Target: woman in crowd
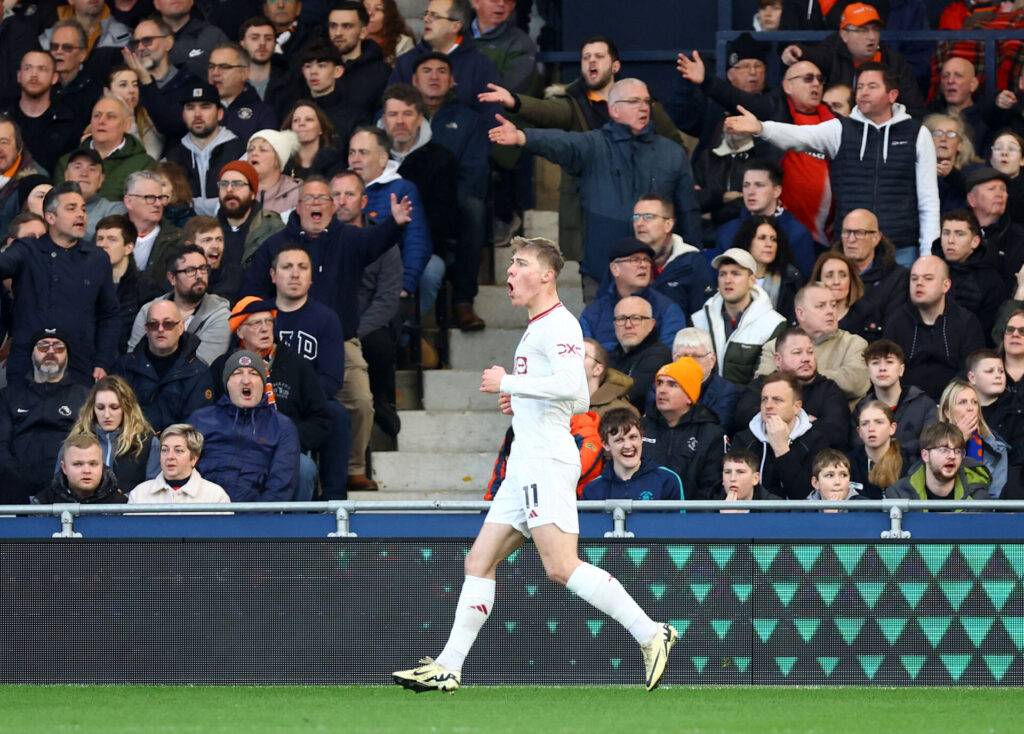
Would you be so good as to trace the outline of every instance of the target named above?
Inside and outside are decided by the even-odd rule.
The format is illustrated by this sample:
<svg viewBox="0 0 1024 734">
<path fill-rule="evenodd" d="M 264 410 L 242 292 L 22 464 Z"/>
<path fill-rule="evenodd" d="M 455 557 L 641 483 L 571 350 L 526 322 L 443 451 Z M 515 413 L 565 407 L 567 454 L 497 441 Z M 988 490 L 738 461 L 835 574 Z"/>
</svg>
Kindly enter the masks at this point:
<svg viewBox="0 0 1024 734">
<path fill-rule="evenodd" d="M 409 28 L 398 9 L 395 0 L 364 0 L 364 5 L 369 17 L 369 23 L 367 29 L 368 38 L 373 40 L 381 47 L 385 62 L 393 66 L 397 57 L 411 49 L 415 44 L 413 31 Z"/>
<path fill-rule="evenodd" d="M 296 207 L 302 182 L 282 173 L 288 162 L 300 149 L 299 137 L 291 130 L 279 130 L 264 129 L 252 135 L 248 141 L 247 152 L 247 160 L 255 169 L 259 177 L 259 189 L 257 197 L 263 208 L 280 214 L 285 218 Z"/>
<path fill-rule="evenodd" d="M 851 482 L 860 485 L 859 493 L 867 499 L 883 499 L 885 490 L 901 478 L 913 462 L 912 458 L 904 456 L 900 443 L 894 438 L 897 427 L 891 408 L 880 400 L 871 400 L 860 407 L 855 419 L 856 432 L 862 444 L 847 453 L 850 463 Z"/>
<path fill-rule="evenodd" d="M 1020 386 L 1024 378 L 1024 309 L 1015 309 L 1008 315 L 1000 343 L 1006 374 L 1006 391 L 1015 395 L 1019 400 L 1022 396 Z"/>
<path fill-rule="evenodd" d="M 923 124 L 932 134 L 936 150 L 938 183 L 940 200 L 940 210 L 944 212 L 958 208 L 966 208 L 966 182 L 963 168 L 979 161 L 965 123 L 962 118 L 944 114 L 931 114 L 926 117 Z"/>
<path fill-rule="evenodd" d="M 230 498 L 221 486 L 204 479 L 195 467 L 202 453 L 203 435 L 189 424 L 172 424 L 162 431 L 159 444 L 160 472 L 155 478 L 141 483 L 128 494 L 128 503 L 230 503 Z"/>
<path fill-rule="evenodd" d="M 812 270 L 810 281 L 823 283 L 829 287 L 836 300 L 839 329 L 861 336 L 870 342 L 880 338 L 882 329 L 882 320 L 870 303 L 861 299 L 866 291 L 855 264 L 840 251 L 828 251 L 819 256 Z"/>
<path fill-rule="evenodd" d="M 1019 496 L 1019 468 L 1010 464 L 1008 458 L 1009 446 L 1000 436 L 992 431 L 983 416 L 977 391 L 969 382 L 955 378 L 944 390 L 940 399 L 939 408 L 940 419 L 958 426 L 966 439 L 966 458 L 975 460 L 986 468 L 992 477 L 988 492 L 993 499 L 999 498 L 1004 492 L 1013 496 Z"/>
<path fill-rule="evenodd" d="M 283 175 L 303 180 L 314 174 L 325 176 L 333 169 L 346 161 L 346 155 L 334 147 L 335 130 L 328 117 L 316 103 L 304 98 L 295 103 L 284 119 L 281 130 L 290 130 L 296 134 L 299 142 L 299 149 L 288 161 L 282 171 Z"/>
<path fill-rule="evenodd" d="M 104 464 L 113 470 L 118 480 L 119 487 L 126 492 L 146 480 L 146 470 L 155 433 L 142 412 L 133 390 L 123 378 L 115 375 L 109 375 L 97 381 L 93 386 L 70 433 L 79 433 L 95 437 L 103 450 Z"/>
<path fill-rule="evenodd" d="M 184 228 L 189 219 L 197 215 L 193 206 L 192 192 L 184 172 L 178 164 L 170 161 L 159 161 L 149 168 L 162 176 L 163 194 L 169 197 L 164 209 L 164 217 L 178 228 Z"/>
<path fill-rule="evenodd" d="M 774 310 L 789 320 L 794 319 L 794 301 L 796 293 L 805 281 L 793 262 L 793 258 L 786 233 L 778 224 L 774 216 L 752 215 L 742 222 L 734 237 L 731 245 L 750 252 L 757 264 L 757 283 L 770 297 Z"/>
<path fill-rule="evenodd" d="M 53 187 L 53 183 L 50 178 L 41 174 L 34 174 L 18 180 L 18 189 L 19 211 L 26 213 L 31 213 L 41 217 L 43 212 L 43 201 L 46 195 Z"/>
<path fill-rule="evenodd" d="M 1009 129 L 1003 129 L 995 136 L 990 155 L 989 162 L 992 167 L 1009 177 L 1008 196 L 1006 211 L 1014 222 L 1024 223 L 1024 179 L 1021 175 L 1022 159 L 1024 148 L 1024 140 L 1015 132 Z"/>
<path fill-rule="evenodd" d="M 144 107 L 139 106 L 139 81 L 136 72 L 123 65 L 119 65 L 112 68 L 108 75 L 108 82 L 103 94 L 113 94 L 120 98 L 133 110 L 132 128 L 128 132 L 139 139 L 148 154 L 157 161 L 163 156 L 164 138 L 156 129 L 152 120 Z M 85 134 L 89 134 L 88 127 Z"/>
</svg>

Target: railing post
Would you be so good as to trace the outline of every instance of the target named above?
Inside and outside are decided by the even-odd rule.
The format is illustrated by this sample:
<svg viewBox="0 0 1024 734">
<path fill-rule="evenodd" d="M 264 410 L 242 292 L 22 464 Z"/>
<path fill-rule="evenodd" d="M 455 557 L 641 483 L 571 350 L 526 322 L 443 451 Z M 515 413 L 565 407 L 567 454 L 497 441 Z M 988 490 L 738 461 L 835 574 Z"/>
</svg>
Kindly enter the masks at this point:
<svg viewBox="0 0 1024 734">
<path fill-rule="evenodd" d="M 328 537 L 357 537 L 357 534 L 350 532 L 350 515 L 347 509 L 343 507 L 339 507 L 336 511 L 336 531 L 328 533 Z"/>
<path fill-rule="evenodd" d="M 63 510 L 60 515 L 61 527 L 60 531 L 52 534 L 52 538 L 81 538 L 82 534 L 74 530 L 74 513 L 70 510 Z"/>
<path fill-rule="evenodd" d="M 627 513 L 622 506 L 617 504 L 612 511 L 613 521 L 613 530 L 605 533 L 603 537 L 610 538 L 630 538 L 635 537 L 633 533 L 626 530 L 626 521 Z"/>
<path fill-rule="evenodd" d="M 881 532 L 880 536 L 884 539 L 907 539 L 911 537 L 910 531 L 902 530 L 902 522 L 903 512 L 901 508 L 897 506 L 892 506 L 889 511 L 890 521 L 891 525 L 889 530 Z"/>
</svg>

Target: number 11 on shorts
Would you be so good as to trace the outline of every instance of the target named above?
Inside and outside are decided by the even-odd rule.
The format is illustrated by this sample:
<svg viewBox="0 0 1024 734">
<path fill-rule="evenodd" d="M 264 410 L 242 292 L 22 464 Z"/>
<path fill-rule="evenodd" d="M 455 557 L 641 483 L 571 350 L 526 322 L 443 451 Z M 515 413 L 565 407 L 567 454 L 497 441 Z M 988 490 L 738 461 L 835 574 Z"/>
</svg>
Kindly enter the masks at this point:
<svg viewBox="0 0 1024 734">
<path fill-rule="evenodd" d="M 530 493 L 532 489 L 532 507 L 538 507 L 538 493 L 537 486 L 535 483 L 530 485 L 524 485 L 522 488 L 524 495 L 526 507 L 531 507 L 530 497 Z"/>
</svg>

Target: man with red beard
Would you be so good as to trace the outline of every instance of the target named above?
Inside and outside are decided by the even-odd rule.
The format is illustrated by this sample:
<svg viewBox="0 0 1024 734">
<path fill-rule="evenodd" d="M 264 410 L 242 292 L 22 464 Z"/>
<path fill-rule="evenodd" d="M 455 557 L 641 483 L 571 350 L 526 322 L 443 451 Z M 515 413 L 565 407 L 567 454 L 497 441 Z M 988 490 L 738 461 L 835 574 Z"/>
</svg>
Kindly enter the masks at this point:
<svg viewBox="0 0 1024 734">
<path fill-rule="evenodd" d="M 683 78 L 699 85 L 705 93 L 732 113 L 739 105 L 751 111 L 757 118 L 800 125 L 812 125 L 835 118 L 834 114 L 822 101 L 824 78 L 817 66 L 808 61 L 799 61 L 787 69 L 780 89 L 764 94 L 752 94 L 716 76 L 707 74 L 705 65 L 698 52 L 694 51 L 691 58 L 680 53 L 677 66 Z M 782 205 L 810 231 L 816 242 L 827 243 L 830 239 L 825 228 L 832 212 L 832 193 L 827 159 L 821 154 L 790 150 L 781 155 L 780 165 L 785 175 L 785 194 Z"/>
<path fill-rule="evenodd" d="M 224 236 L 224 262 L 245 267 L 265 240 L 272 235 L 284 229 L 284 224 L 280 216 L 274 212 L 264 210 L 256 199 L 259 183 L 258 175 L 252 165 L 245 161 L 232 161 L 221 168 L 218 178 L 218 196 L 220 203 L 217 218 L 221 223 Z"/>
<path fill-rule="evenodd" d="M 922 430 L 920 455 L 922 462 L 915 471 L 889 487 L 886 491 L 887 499 L 940 500 L 989 499 L 989 486 L 991 478 L 987 470 L 976 462 L 964 463 L 966 441 L 957 425 L 941 421 L 927 426 Z"/>
</svg>

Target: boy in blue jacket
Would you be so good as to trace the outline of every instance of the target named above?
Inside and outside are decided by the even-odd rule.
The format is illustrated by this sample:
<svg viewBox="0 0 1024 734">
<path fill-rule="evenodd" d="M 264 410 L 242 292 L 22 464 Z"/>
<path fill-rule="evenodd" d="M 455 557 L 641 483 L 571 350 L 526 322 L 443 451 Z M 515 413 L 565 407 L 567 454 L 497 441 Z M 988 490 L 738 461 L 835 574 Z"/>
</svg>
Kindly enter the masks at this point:
<svg viewBox="0 0 1024 734">
<path fill-rule="evenodd" d="M 680 500 L 684 498 L 681 479 L 675 472 L 652 461 L 644 461 L 642 457 L 643 439 L 643 429 L 641 419 L 635 412 L 625 408 L 618 408 L 609 411 L 602 417 L 599 430 L 603 448 L 610 460 L 606 460 L 602 474 L 584 487 L 581 499 L 588 500 L 623 499 L 642 500 Z"/>
</svg>

